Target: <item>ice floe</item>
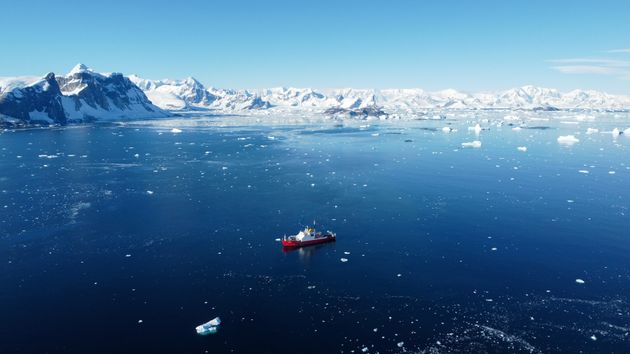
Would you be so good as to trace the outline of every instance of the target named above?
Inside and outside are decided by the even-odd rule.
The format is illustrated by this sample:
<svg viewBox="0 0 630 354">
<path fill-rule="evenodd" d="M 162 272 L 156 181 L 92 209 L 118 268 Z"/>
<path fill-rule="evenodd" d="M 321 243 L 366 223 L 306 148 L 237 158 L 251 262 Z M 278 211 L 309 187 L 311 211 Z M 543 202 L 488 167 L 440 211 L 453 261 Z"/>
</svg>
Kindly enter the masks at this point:
<svg viewBox="0 0 630 354">
<path fill-rule="evenodd" d="M 518 148 L 517 146 L 517 150 L 522 152 L 526 152 L 527 151 L 527 147 L 523 146 L 519 146 Z"/>
<path fill-rule="evenodd" d="M 557 142 L 561 144 L 568 145 L 572 145 L 579 142 L 580 140 L 573 135 L 568 135 L 564 136 L 560 136 L 557 138 Z"/>
<path fill-rule="evenodd" d="M 172 133 L 176 133 L 175 134 L 183 132 L 182 131 L 182 130 L 177 128 L 173 128 L 169 131 Z"/>
<path fill-rule="evenodd" d="M 221 321 L 219 317 L 215 317 L 215 318 L 203 324 L 198 326 L 195 328 L 197 333 L 201 335 L 213 334 L 217 332 L 220 324 L 221 324 Z"/>
<path fill-rule="evenodd" d="M 594 134 L 599 132 L 599 130 L 595 128 L 587 128 L 586 133 L 587 134 Z"/>
<path fill-rule="evenodd" d="M 585 284 L 585 281 L 582 279 L 579 278 L 574 281 L 578 284 Z"/>
<path fill-rule="evenodd" d="M 480 148 L 482 144 L 481 141 L 475 140 L 476 141 L 469 142 L 465 142 L 460 145 L 464 148 Z"/>
</svg>

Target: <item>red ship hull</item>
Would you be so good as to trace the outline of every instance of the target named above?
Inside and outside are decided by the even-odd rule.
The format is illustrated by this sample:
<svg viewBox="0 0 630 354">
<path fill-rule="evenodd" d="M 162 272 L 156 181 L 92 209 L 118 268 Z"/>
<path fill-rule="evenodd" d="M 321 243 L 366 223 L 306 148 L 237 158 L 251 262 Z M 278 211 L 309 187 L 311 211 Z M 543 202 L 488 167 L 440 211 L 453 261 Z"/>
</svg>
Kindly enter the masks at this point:
<svg viewBox="0 0 630 354">
<path fill-rule="evenodd" d="M 331 242 L 335 241 L 336 237 L 333 235 L 326 235 L 326 236 L 318 239 L 306 241 L 304 241 L 282 240 L 282 243 L 283 247 L 292 248 L 302 247 Z"/>
</svg>

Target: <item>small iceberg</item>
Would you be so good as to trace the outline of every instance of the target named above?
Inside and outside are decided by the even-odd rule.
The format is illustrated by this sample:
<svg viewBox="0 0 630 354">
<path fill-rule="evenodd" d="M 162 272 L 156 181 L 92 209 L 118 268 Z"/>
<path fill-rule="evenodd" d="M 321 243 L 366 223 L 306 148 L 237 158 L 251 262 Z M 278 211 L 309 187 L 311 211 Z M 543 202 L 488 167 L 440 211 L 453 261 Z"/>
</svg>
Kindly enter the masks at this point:
<svg viewBox="0 0 630 354">
<path fill-rule="evenodd" d="M 449 133 L 454 130 L 450 127 L 443 127 L 442 130 L 442 132 L 447 133 Z"/>
<path fill-rule="evenodd" d="M 523 146 L 519 146 L 521 147 L 517 147 L 517 150 L 522 152 L 526 152 L 527 151 L 527 147 Z"/>
<path fill-rule="evenodd" d="M 195 328 L 197 333 L 201 335 L 205 335 L 217 333 L 219 326 L 221 323 L 221 321 L 219 317 L 217 317 L 203 324 L 198 326 Z"/>
<path fill-rule="evenodd" d="M 585 284 L 585 281 L 581 279 L 580 280 L 579 278 L 574 281 L 578 284 Z"/>
<path fill-rule="evenodd" d="M 476 141 L 469 142 L 465 142 L 460 145 L 464 148 L 480 148 L 482 144 L 481 141 L 476 140 Z"/>
<path fill-rule="evenodd" d="M 470 131 L 474 131 L 477 135 L 482 131 L 482 127 L 481 129 L 480 124 L 477 124 L 473 127 L 469 127 L 468 130 Z"/>
<path fill-rule="evenodd" d="M 614 136 L 612 137 L 616 137 L 620 135 L 621 133 L 621 132 L 618 128 L 614 128 L 611 133 Z"/>
<path fill-rule="evenodd" d="M 557 138 L 557 142 L 561 144 L 568 145 L 572 145 L 580 141 L 579 139 L 572 135 L 569 135 L 565 136 L 560 136 Z"/>
<path fill-rule="evenodd" d="M 172 128 L 170 132 L 173 133 L 182 133 L 182 130 L 177 128 Z"/>
</svg>

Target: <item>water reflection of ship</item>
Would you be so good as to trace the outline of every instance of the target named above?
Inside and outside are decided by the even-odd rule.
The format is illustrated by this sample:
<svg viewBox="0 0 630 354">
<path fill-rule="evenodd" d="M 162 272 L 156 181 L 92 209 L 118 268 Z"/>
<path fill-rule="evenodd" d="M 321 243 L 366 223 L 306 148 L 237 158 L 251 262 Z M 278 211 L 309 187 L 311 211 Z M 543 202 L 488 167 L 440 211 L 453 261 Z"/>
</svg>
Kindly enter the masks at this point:
<svg viewBox="0 0 630 354">
<path fill-rule="evenodd" d="M 298 255 L 301 261 L 305 262 L 310 260 L 312 256 L 316 253 L 321 249 L 328 246 L 328 245 L 324 244 L 320 244 L 318 245 L 314 245 L 309 247 L 295 248 L 291 248 L 283 247 L 282 249 L 283 253 L 290 253 L 297 252 Z"/>
</svg>

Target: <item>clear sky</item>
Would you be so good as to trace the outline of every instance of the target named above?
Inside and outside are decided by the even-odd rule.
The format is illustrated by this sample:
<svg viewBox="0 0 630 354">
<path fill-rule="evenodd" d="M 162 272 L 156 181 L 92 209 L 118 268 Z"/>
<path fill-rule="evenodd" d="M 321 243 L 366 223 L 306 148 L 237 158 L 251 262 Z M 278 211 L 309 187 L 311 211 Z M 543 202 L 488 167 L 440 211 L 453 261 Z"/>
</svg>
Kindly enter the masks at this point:
<svg viewBox="0 0 630 354">
<path fill-rule="evenodd" d="M 80 61 L 99 71 L 117 71 L 154 79 L 194 76 L 208 86 L 246 88 L 284 86 L 388 88 L 418 87 L 430 90 L 452 88 L 468 91 L 496 90 L 529 84 L 566 90 L 576 88 L 595 89 L 630 95 L 630 1 L 589 0 L 455 1 L 366 1 L 321 0 L 313 1 L 202 1 L 188 0 L 170 1 L 98 0 L 30 1 L 0 0 L 0 76 L 38 75 L 48 72 L 65 73 Z"/>
</svg>

